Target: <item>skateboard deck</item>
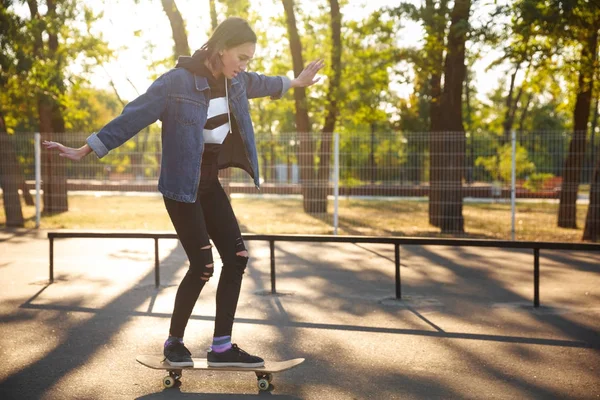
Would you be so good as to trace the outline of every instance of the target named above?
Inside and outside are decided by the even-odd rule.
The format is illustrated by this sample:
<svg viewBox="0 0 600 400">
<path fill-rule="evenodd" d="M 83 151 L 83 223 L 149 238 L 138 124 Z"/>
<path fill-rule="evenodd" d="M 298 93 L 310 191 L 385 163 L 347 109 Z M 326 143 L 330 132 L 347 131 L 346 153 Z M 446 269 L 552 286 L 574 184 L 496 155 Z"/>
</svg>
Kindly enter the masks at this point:
<svg viewBox="0 0 600 400">
<path fill-rule="evenodd" d="M 140 355 L 136 357 L 136 361 L 145 366 L 154 369 L 161 370 L 165 370 L 170 374 L 163 378 L 163 387 L 168 388 L 172 387 L 181 379 L 183 370 L 199 370 L 222 371 L 245 372 L 253 372 L 256 374 L 258 387 L 260 391 L 272 390 L 273 386 L 271 382 L 273 378 L 273 374 L 291 369 L 301 364 L 305 359 L 301 358 L 279 361 L 265 360 L 264 367 L 213 367 L 209 366 L 206 358 L 193 358 L 194 367 L 178 367 L 172 366 L 167 362 L 163 356 L 145 355 Z"/>
</svg>

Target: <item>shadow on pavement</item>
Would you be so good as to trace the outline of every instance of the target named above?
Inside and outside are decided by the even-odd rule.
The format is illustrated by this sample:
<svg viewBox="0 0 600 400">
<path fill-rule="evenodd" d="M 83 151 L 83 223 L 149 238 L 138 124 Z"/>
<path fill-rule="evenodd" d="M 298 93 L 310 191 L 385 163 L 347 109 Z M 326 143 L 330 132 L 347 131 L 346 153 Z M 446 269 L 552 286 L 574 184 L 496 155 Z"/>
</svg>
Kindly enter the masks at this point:
<svg viewBox="0 0 600 400">
<path fill-rule="evenodd" d="M 111 340 L 135 317 L 171 318 L 171 314 L 136 310 L 149 299 L 151 311 L 158 292 L 146 283 L 151 281 L 154 272 L 150 271 L 139 282 L 143 287 L 125 292 L 101 308 L 84 307 L 81 299 L 75 299 L 66 305 L 33 303 L 47 289 L 47 285 L 19 306 L 16 317 L 36 318 L 36 310 L 58 311 L 59 319 L 46 322 L 67 333 L 57 346 L 22 369 L 13 373 L 0 382 L 0 394 L 19 394 L 20 398 L 43 398 L 51 387 L 76 369 L 89 363 L 98 351 L 111 345 Z M 399 307 L 380 305 L 379 309 L 395 320 L 402 320 L 406 328 L 349 324 L 294 321 L 276 295 L 263 318 L 236 318 L 236 324 L 252 324 L 276 327 L 281 338 L 274 343 L 271 351 L 285 358 L 304 356 L 294 344 L 300 342 L 307 329 L 327 331 L 377 333 L 427 337 L 442 339 L 468 339 L 474 341 L 488 341 L 513 344 L 516 352 L 519 345 L 536 345 L 583 348 L 600 347 L 597 331 L 561 316 L 530 315 L 538 322 L 554 328 L 567 338 L 557 339 L 478 333 L 448 332 L 443 325 L 425 317 L 409 306 L 401 306 L 418 317 L 418 321 L 413 323 L 397 312 Z M 354 374 L 351 381 L 339 381 L 339 367 L 332 365 L 331 360 L 335 355 L 347 353 L 342 341 L 323 341 L 323 353 L 315 352 L 310 357 L 311 372 L 303 376 L 301 392 L 309 392 L 311 385 L 327 382 L 333 388 L 343 388 L 349 398 L 364 398 L 372 394 L 380 398 L 390 398 L 391 391 L 401 390 L 408 397 L 426 394 L 430 397 L 460 397 L 465 395 L 458 386 L 454 388 L 429 370 L 419 376 L 407 370 L 399 372 L 394 364 L 364 367 L 365 374 Z M 420 255 L 427 263 L 437 265 L 451 272 L 456 279 L 453 285 L 443 286 L 433 277 L 420 284 L 404 284 L 409 293 L 440 296 L 471 304 L 486 304 L 493 300 L 524 302 L 530 300 L 513 292 L 505 282 L 500 282 L 493 276 L 491 268 L 500 266 L 485 258 L 485 254 L 456 249 L 457 261 L 441 256 L 431 249 L 413 248 L 409 252 Z M 344 263 L 331 263 L 317 272 L 324 278 L 320 294 L 304 301 L 324 305 L 331 296 L 346 301 L 336 311 L 367 319 L 367 308 L 356 307 L 349 295 L 360 291 L 370 293 L 382 285 L 390 288 L 390 275 L 378 270 L 365 270 L 355 271 L 348 269 L 365 261 L 364 248 L 359 252 L 345 252 Z M 524 397 L 553 398 L 553 393 L 542 384 L 530 380 L 525 376 L 513 377 L 511 370 L 504 370 L 486 360 L 477 350 L 477 346 L 465 349 L 456 341 L 446 340 L 435 344 L 453 351 L 499 382 L 510 381 Z M 285 257 L 288 267 L 277 273 L 281 279 L 308 280 L 316 274 L 314 265 L 322 263 L 312 253 L 298 254 L 277 245 L 277 252 Z M 284 400 L 299 400 L 299 397 L 262 392 L 257 394 L 226 394 L 184 393 L 177 387 L 160 392 L 144 395 L 138 399 L 188 398 L 225 400 L 261 398 L 265 397 Z M 161 263 L 174 265 L 164 271 L 163 282 L 172 283 L 178 270 L 186 266 L 181 261 L 182 248 L 179 244 Z M 459 307 L 447 307 L 443 316 L 459 322 L 469 320 L 470 314 Z M 250 267 L 249 279 L 255 280 L 257 289 L 265 289 L 264 275 Z M 74 323 L 67 318 L 71 312 L 92 314 L 88 320 Z M 214 321 L 212 316 L 192 315 L 191 320 Z M 465 265 L 468 259 L 470 265 L 488 265 L 490 269 L 480 269 Z M 381 389 L 373 386 L 373 377 L 378 377 Z M 383 256 L 381 261 L 392 264 L 389 257 Z M 527 353 L 522 353 L 519 359 L 527 359 Z M 356 371 L 360 371 L 360 365 L 352 364 Z M 422 329 L 425 322 L 431 330 Z M 523 325 L 521 330 L 527 332 L 527 326 Z M 101 284 L 110 286 L 110 280 Z M 3 324 L 12 321 L 0 319 Z M 523 276 L 530 276 L 529 269 Z M 398 340 L 392 337 L 386 340 Z"/>
<path fill-rule="evenodd" d="M 146 395 L 136 398 L 136 400 L 151 400 L 174 399 L 184 399 L 207 400 L 240 400 L 261 399 L 284 400 L 301 400 L 301 398 L 296 396 L 271 394 L 271 392 L 261 392 L 255 395 L 243 394 L 230 394 L 208 393 L 190 393 L 182 392 L 177 388 L 173 388 L 169 389 L 166 389 L 161 392 Z"/>
</svg>

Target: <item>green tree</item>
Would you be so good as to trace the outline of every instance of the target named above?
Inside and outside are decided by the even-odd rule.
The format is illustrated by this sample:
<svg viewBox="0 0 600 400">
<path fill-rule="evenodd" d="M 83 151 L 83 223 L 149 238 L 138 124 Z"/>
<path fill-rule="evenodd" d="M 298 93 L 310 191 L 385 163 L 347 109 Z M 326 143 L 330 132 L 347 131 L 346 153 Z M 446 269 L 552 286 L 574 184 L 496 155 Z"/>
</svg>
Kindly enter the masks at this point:
<svg viewBox="0 0 600 400">
<path fill-rule="evenodd" d="M 558 221 L 558 226 L 568 228 L 576 228 L 576 201 L 585 151 L 585 146 L 588 127 L 595 70 L 598 66 L 597 52 L 598 44 L 598 32 L 600 28 L 600 13 L 593 3 L 583 3 L 573 10 L 574 21 L 579 21 L 576 28 L 576 34 L 581 44 L 581 51 L 577 95 L 573 116 L 573 136 L 570 144 L 565 167 L 561 191 Z M 590 9 L 585 9 L 584 4 L 589 4 Z"/>
<path fill-rule="evenodd" d="M 548 40 L 543 36 L 537 34 L 537 26 L 526 17 L 527 12 L 516 3 L 507 3 L 497 7 L 495 11 L 490 15 L 490 23 L 486 26 L 485 41 L 489 46 L 502 49 L 502 55 L 487 68 L 493 68 L 501 64 L 508 65 L 507 78 L 509 84 L 504 103 L 504 114 L 502 118 L 502 131 L 501 144 L 509 143 L 512 130 L 517 122 L 517 114 L 526 115 L 526 110 L 532 97 L 532 93 L 527 95 L 528 83 L 532 75 L 538 71 L 550 68 L 552 64 L 549 59 L 552 54 L 552 49 Z M 517 76 L 522 70 L 524 74 L 521 85 L 517 84 Z M 518 110 L 521 106 L 525 110 Z"/>
<path fill-rule="evenodd" d="M 475 163 L 478 166 L 484 167 L 490 174 L 495 181 L 502 181 L 508 184 L 511 180 L 512 172 L 512 145 L 509 143 L 502 146 L 497 155 L 485 157 L 478 157 Z M 535 172 L 535 164 L 529 160 L 527 151 L 522 145 L 516 145 L 516 161 L 516 177 L 519 178 L 531 173 Z"/>
<path fill-rule="evenodd" d="M 171 26 L 174 43 L 173 54 L 175 61 L 180 56 L 187 56 L 191 54 L 184 20 L 174 0 L 161 0 L 162 7 L 168 18 Z"/>
<path fill-rule="evenodd" d="M 122 107 L 126 104 L 120 100 L 116 94 L 105 90 L 92 88 L 87 85 L 79 83 L 72 86 L 66 94 L 64 101 L 64 107 L 65 127 L 67 132 L 92 132 L 98 129 L 98 127 L 106 124 L 121 112 Z"/>
<path fill-rule="evenodd" d="M 600 156 L 596 162 L 594 169 L 590 192 L 590 201 L 584 229 L 583 240 L 596 241 L 600 241 Z"/>
<path fill-rule="evenodd" d="M 11 92 L 3 96 L 10 101 L 6 107 L 12 109 L 13 115 L 26 116 L 36 116 L 24 125 L 22 119 L 19 125 L 41 133 L 44 140 L 62 140 L 68 123 L 64 116 L 65 101 L 69 86 L 72 82 L 79 82 L 85 78 L 71 75 L 66 68 L 77 58 L 85 73 L 93 65 L 110 54 L 101 38 L 90 33 L 90 27 L 97 18 L 88 7 L 83 6 L 74 0 L 46 0 L 41 12 L 37 0 L 28 0 L 29 18 L 23 16 L 23 24 L 10 42 L 20 70 L 3 87 Z M 43 152 L 44 212 L 50 213 L 66 211 L 68 207 L 66 192 L 65 164 L 63 159 L 49 152 Z M 6 4 L 3 11 L 15 16 L 15 4 Z M 11 121 L 7 120 L 7 125 L 18 119 L 14 116 Z"/>
<path fill-rule="evenodd" d="M 328 180 L 331 137 L 328 131 L 340 132 L 343 147 L 346 140 L 351 140 L 350 133 L 370 131 L 373 125 L 379 130 L 389 131 L 392 127 L 388 113 L 382 109 L 384 104 L 393 104 L 398 100 L 389 93 L 390 75 L 400 57 L 398 49 L 394 46 L 399 18 L 393 9 L 379 9 L 359 20 L 341 20 L 339 40 L 342 49 L 339 69 L 335 60 L 337 46 L 334 32 L 338 29 L 331 23 L 338 18 L 332 15 L 335 5 L 323 2 L 317 3 L 317 8 L 304 9 L 299 5 L 291 8 L 292 2 L 284 1 L 285 9 L 294 11 L 294 22 L 297 17 L 303 24 L 294 28 L 291 24 L 287 24 L 293 58 L 294 70 L 302 66 L 296 64 L 299 60 L 325 57 L 330 59 L 323 72 L 329 78 L 326 90 L 322 87 L 311 88 L 312 96 L 306 96 L 307 91 L 296 92 L 296 126 L 300 136 L 299 157 L 302 182 L 319 182 L 315 187 L 323 190 L 312 190 L 305 199 L 305 209 L 314 209 L 318 212 L 324 212 L 326 203 L 323 195 Z M 337 108 L 334 129 L 330 121 L 333 108 Z M 349 161 L 360 162 L 360 154 L 354 153 Z M 338 73 L 342 76 L 335 96 L 336 77 Z M 301 132 L 305 129 L 311 132 L 322 132 L 317 136 Z M 342 15 L 345 3 L 340 3 Z M 286 11 L 289 23 L 291 13 Z"/>
<path fill-rule="evenodd" d="M 302 185 L 303 205 L 305 212 L 310 212 L 311 208 L 311 204 L 310 200 L 313 191 L 311 187 L 314 183 L 313 166 L 314 143 L 311 137 L 311 132 L 306 93 L 306 88 L 294 88 L 296 129 L 300 143 L 298 147 L 297 157 L 300 169 L 300 180 Z M 288 33 L 290 50 L 292 58 L 294 75 L 298 76 L 304 68 L 304 59 L 301 40 L 298 31 L 296 20 L 296 14 L 294 0 L 282 0 L 285 13 Z"/>
<path fill-rule="evenodd" d="M 451 24 L 449 30 L 447 42 L 447 50 L 444 66 L 444 84 L 440 99 L 439 116 L 432 115 L 430 150 L 431 154 L 430 175 L 430 223 L 441 228 L 441 233 L 464 233 L 464 218 L 462 214 L 462 178 L 464 174 L 465 136 L 462 114 L 462 93 L 465 74 L 465 44 L 469 30 L 470 0 L 456 0 L 451 15 Z"/>
<path fill-rule="evenodd" d="M 218 2 L 222 4 L 224 10 L 223 12 L 227 17 L 231 16 L 235 16 L 243 18 L 249 21 L 250 17 L 250 0 L 219 0 Z"/>
<path fill-rule="evenodd" d="M 405 132 L 414 132 L 405 134 L 407 140 L 408 152 L 407 168 L 410 172 L 409 181 L 418 182 L 423 174 L 422 170 L 425 166 L 425 158 L 422 153 L 428 150 L 428 143 L 424 141 L 424 133 L 431 130 L 432 124 L 438 125 L 437 119 L 440 115 L 439 111 L 442 89 L 442 77 L 444 65 L 444 52 L 446 48 L 446 39 L 449 22 L 449 0 L 427 0 L 416 6 L 412 3 L 401 3 L 395 12 L 400 16 L 406 16 L 421 25 L 424 31 L 423 48 L 407 49 L 398 49 L 399 58 L 409 61 L 413 65 L 414 78 L 413 82 L 414 92 L 407 101 L 401 101 L 400 112 L 401 130 Z"/>
<path fill-rule="evenodd" d="M 5 118 L 6 112 L 5 106 L 9 103 L 8 99 L 10 95 L 9 84 L 14 83 L 15 77 L 22 71 L 22 66 L 19 66 L 19 61 L 22 57 L 21 51 L 15 44 L 23 24 L 19 17 L 8 11 L 8 7 L 12 5 L 11 1 L 3 0 L 0 4 L 0 86 L 2 90 L 0 94 L 0 186 L 3 191 L 3 201 L 6 218 L 6 226 L 19 227 L 25 226 L 18 189 L 23 188 L 24 195 L 29 194 L 24 185 L 24 180 L 11 139 L 10 139 Z"/>
</svg>

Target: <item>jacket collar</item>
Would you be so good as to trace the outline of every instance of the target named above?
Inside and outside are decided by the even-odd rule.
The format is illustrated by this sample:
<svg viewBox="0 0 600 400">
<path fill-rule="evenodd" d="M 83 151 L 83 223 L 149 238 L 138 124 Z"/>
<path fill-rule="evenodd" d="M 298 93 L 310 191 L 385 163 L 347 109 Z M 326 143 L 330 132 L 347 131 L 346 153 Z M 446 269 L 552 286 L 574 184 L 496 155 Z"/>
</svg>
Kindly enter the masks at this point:
<svg viewBox="0 0 600 400">
<path fill-rule="evenodd" d="M 209 88 L 209 85 L 207 80 L 205 77 L 197 75 L 194 74 L 195 84 L 195 89 L 198 91 L 203 91 Z M 235 77 L 229 80 L 230 84 L 230 86 L 238 85 L 239 81 L 237 77 Z"/>
<path fill-rule="evenodd" d="M 207 80 L 205 77 L 197 75 L 194 74 L 195 84 L 195 89 L 198 91 L 203 91 L 209 88 L 209 85 Z"/>
</svg>

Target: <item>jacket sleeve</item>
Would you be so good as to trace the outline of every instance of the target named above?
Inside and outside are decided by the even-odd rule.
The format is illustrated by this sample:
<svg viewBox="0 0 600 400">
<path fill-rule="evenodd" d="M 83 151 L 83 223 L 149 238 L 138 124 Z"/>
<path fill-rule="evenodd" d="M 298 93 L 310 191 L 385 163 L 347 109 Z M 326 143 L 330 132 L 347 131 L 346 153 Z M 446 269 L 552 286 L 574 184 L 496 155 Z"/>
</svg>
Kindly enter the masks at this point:
<svg viewBox="0 0 600 400">
<path fill-rule="evenodd" d="M 289 78 L 285 76 L 267 76 L 252 72 L 242 72 L 239 77 L 243 79 L 246 87 L 247 96 L 249 99 L 254 98 L 270 96 L 273 99 L 279 99 L 288 91 L 291 85 L 291 82 Z"/>
<path fill-rule="evenodd" d="M 91 135 L 87 138 L 86 142 L 100 159 L 109 153 L 109 151 L 118 147 L 134 136 L 140 131 L 160 118 L 166 107 L 168 94 L 167 83 L 167 78 L 164 74 L 156 80 L 148 89 L 147 92 L 141 95 L 125 106 L 121 114 L 106 125 L 98 132 Z"/>
</svg>

